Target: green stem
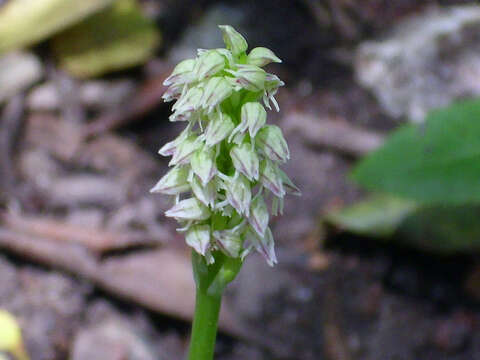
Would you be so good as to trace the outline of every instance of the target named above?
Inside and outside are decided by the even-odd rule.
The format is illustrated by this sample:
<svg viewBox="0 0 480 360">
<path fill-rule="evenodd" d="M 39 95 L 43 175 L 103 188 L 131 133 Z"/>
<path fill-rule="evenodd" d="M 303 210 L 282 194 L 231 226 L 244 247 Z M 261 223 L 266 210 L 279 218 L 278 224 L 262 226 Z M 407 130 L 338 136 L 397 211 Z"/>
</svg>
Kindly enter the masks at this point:
<svg viewBox="0 0 480 360">
<path fill-rule="evenodd" d="M 208 295 L 206 291 L 203 291 L 197 288 L 195 312 L 193 323 L 191 339 L 188 360 L 212 360 L 215 346 L 218 320 L 221 303 L 221 296 L 214 296 Z"/>
<path fill-rule="evenodd" d="M 188 360 L 212 360 L 213 358 L 216 339 L 218 321 L 221 304 L 222 295 L 226 285 L 233 280 L 240 270 L 242 263 L 241 259 L 235 259 L 227 257 L 220 252 L 214 253 L 215 263 L 211 265 L 206 264 L 204 257 L 192 250 L 192 263 L 194 276 L 196 284 L 196 303 L 189 351 Z"/>
</svg>

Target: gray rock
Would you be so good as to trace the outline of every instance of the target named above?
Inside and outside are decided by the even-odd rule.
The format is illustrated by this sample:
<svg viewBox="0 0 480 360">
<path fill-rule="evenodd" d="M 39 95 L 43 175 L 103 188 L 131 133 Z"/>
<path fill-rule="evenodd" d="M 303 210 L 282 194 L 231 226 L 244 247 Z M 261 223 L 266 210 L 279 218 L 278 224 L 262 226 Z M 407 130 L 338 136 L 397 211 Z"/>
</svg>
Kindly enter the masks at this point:
<svg viewBox="0 0 480 360">
<path fill-rule="evenodd" d="M 131 81 L 127 79 L 108 81 L 99 80 L 89 81 L 80 84 L 78 88 L 78 95 L 80 103 L 91 109 L 97 109 L 104 110 L 118 106 L 132 96 L 135 89 L 135 84 Z M 62 98 L 59 93 L 60 89 L 52 82 L 48 82 L 35 87 L 29 94 L 27 98 L 27 105 L 30 110 L 39 111 L 47 111 L 56 110 L 61 107 Z"/>
<path fill-rule="evenodd" d="M 73 344 L 71 360 L 150 360 L 159 359 L 158 355 L 154 353 L 150 345 L 150 340 L 145 330 L 133 319 L 122 315 L 106 304 L 98 303 L 89 310 L 86 318 L 90 318 L 87 325 L 76 334 Z M 104 308 L 99 310 L 99 306 Z M 160 359 L 164 359 L 163 355 Z"/>
<path fill-rule="evenodd" d="M 55 178 L 50 188 L 46 191 L 53 205 L 62 206 L 91 205 L 93 204 L 107 206 L 117 206 L 125 200 L 126 192 L 125 186 L 114 179 L 106 176 L 84 173 L 79 174 Z"/>
<path fill-rule="evenodd" d="M 13 52 L 15 53 L 10 53 L 0 58 L 0 104 L 19 92 L 29 87 L 36 82 L 42 77 L 43 72 L 41 64 L 38 58 L 34 54 L 23 52 Z"/>
<path fill-rule="evenodd" d="M 360 45 L 357 51 L 355 68 L 358 81 L 364 86 L 371 89 L 386 112 L 394 117 L 407 117 L 412 121 L 420 123 L 430 109 L 447 105 L 456 99 L 480 95 L 480 85 L 478 81 L 480 71 L 480 7 L 473 5 L 471 6 L 458 6 L 446 8 L 430 8 L 423 13 L 407 19 L 396 27 L 391 35 L 381 41 L 367 42 Z"/>
<path fill-rule="evenodd" d="M 85 298 L 91 292 L 91 287 L 68 276 L 30 266 L 16 264 L 0 255 L 0 307 L 12 313 L 17 319 L 22 330 L 27 352 L 32 360 L 54 360 L 65 359 L 69 350 L 69 345 L 75 328 L 79 325 L 85 305 Z"/>
</svg>

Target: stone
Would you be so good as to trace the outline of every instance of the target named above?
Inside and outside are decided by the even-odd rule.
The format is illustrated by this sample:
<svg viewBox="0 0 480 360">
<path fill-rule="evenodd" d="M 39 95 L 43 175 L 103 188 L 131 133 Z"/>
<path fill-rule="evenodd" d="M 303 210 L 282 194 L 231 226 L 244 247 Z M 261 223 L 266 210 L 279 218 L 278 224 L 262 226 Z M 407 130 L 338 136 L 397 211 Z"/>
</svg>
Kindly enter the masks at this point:
<svg viewBox="0 0 480 360">
<path fill-rule="evenodd" d="M 44 73 L 39 59 L 31 53 L 23 52 L 13 52 L 1 57 L 0 55 L 0 105 L 14 95 L 28 88 L 40 79 Z"/>
<path fill-rule="evenodd" d="M 391 34 L 383 40 L 363 42 L 357 49 L 355 67 L 356 76 L 360 84 L 372 91 L 387 114 L 396 118 L 406 118 L 414 122 L 421 122 L 431 108 L 443 107 L 460 98 L 480 96 L 480 86 L 477 80 L 480 75 L 480 38 L 478 34 L 480 30 L 480 7 L 464 5 L 445 8 L 428 8 L 422 13 L 408 18 L 396 26 Z"/>
<path fill-rule="evenodd" d="M 90 109 L 103 111 L 112 109 L 126 101 L 132 96 L 135 90 L 135 86 L 134 82 L 127 79 L 121 79 L 119 80 L 94 80 L 81 83 L 78 88 L 78 95 L 80 103 Z M 47 82 L 33 88 L 27 98 L 27 105 L 30 110 L 37 111 L 48 111 L 57 110 L 61 107 L 62 97 L 56 84 L 52 82 Z"/>
<path fill-rule="evenodd" d="M 137 321 L 121 314 L 105 303 L 97 302 L 89 311 L 87 315 L 87 325 L 77 332 L 73 343 L 71 359 L 76 360 L 146 360 L 165 359 L 163 356 L 159 358 L 150 344 L 151 342 L 146 330 L 142 328 Z"/>
<path fill-rule="evenodd" d="M 80 324 L 86 302 L 86 298 L 92 289 L 89 285 L 66 275 L 29 265 L 22 265 L 16 264 L 2 255 L 0 259 L 0 308 L 5 309 L 15 316 L 22 330 L 23 339 L 25 343 L 26 349 L 32 360 L 56 360 L 68 358 L 69 346 L 75 328 Z"/>
</svg>

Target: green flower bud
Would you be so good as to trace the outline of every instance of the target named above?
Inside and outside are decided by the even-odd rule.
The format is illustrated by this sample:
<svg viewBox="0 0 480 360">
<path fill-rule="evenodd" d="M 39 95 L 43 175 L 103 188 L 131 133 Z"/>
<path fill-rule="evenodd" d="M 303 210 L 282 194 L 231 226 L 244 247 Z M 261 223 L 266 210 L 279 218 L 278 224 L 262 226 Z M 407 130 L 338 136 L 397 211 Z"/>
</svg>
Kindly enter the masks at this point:
<svg viewBox="0 0 480 360">
<path fill-rule="evenodd" d="M 243 143 L 245 144 L 237 145 L 233 146 L 230 152 L 230 155 L 235 169 L 245 175 L 248 179 L 253 180 L 258 180 L 259 174 L 259 161 L 258 157 L 253 148 L 249 143 Z"/>
<path fill-rule="evenodd" d="M 235 30 L 232 26 L 226 25 L 219 25 L 219 27 L 223 33 L 223 39 L 227 49 L 231 51 L 236 57 L 247 50 L 248 46 L 247 42 L 244 37 Z"/>
<path fill-rule="evenodd" d="M 261 67 L 266 65 L 272 62 L 279 63 L 283 62 L 269 49 L 264 47 L 258 47 L 251 50 L 248 56 L 247 61 L 248 64 L 257 66 Z"/>
<path fill-rule="evenodd" d="M 281 162 L 286 162 L 290 157 L 289 151 L 287 143 L 284 138 L 281 130 L 278 126 L 272 125 L 267 125 L 259 131 L 255 139 L 257 145 L 265 154 L 269 158 L 274 161 Z"/>
<path fill-rule="evenodd" d="M 158 152 L 160 155 L 165 156 L 170 156 L 174 154 L 178 147 L 189 135 L 190 131 L 189 126 L 182 131 L 182 132 L 176 139 L 165 144 Z"/>
<path fill-rule="evenodd" d="M 187 167 L 176 166 L 160 179 L 156 185 L 149 191 L 152 193 L 161 193 L 169 195 L 176 195 L 190 190 L 190 186 L 188 180 L 188 175 L 189 171 Z"/>
<path fill-rule="evenodd" d="M 202 145 L 196 136 L 192 135 L 183 140 L 178 146 L 174 153 L 174 154 L 169 164 L 169 166 L 180 164 L 188 163 L 190 158 Z"/>
<path fill-rule="evenodd" d="M 264 90 L 265 81 L 266 77 L 266 72 L 259 67 L 252 65 L 246 65 L 238 64 L 238 70 L 235 71 L 231 70 L 227 71 L 235 77 L 234 84 L 240 89 L 242 88 L 251 91 L 255 92 Z"/>
<path fill-rule="evenodd" d="M 283 213 L 283 204 L 284 206 L 283 198 L 279 197 L 273 197 L 272 202 L 272 214 L 275 216 L 279 215 L 278 214 L 282 215 Z"/>
<path fill-rule="evenodd" d="M 184 84 L 190 82 L 194 80 L 193 71 L 196 61 L 193 59 L 186 59 L 188 60 L 181 61 L 174 69 L 170 76 L 165 79 L 162 85 L 168 86 L 174 84 Z"/>
<path fill-rule="evenodd" d="M 196 198 L 189 198 L 179 202 L 170 209 L 165 212 L 165 216 L 169 217 L 173 217 L 179 220 L 205 220 L 210 217 L 210 213 L 209 209 Z"/>
<path fill-rule="evenodd" d="M 192 169 L 197 176 L 201 179 L 204 186 L 216 175 L 217 170 L 215 162 L 216 156 L 214 149 L 204 146 L 204 147 L 196 151 L 193 155 L 190 162 Z"/>
<path fill-rule="evenodd" d="M 201 201 L 204 205 L 209 206 L 213 208 L 215 206 L 215 202 L 217 193 L 216 185 L 214 179 L 205 185 L 197 178 L 199 177 L 194 176 L 190 183 L 191 188 L 194 196 Z"/>
<path fill-rule="evenodd" d="M 252 202 L 250 208 L 250 214 L 248 218 L 248 221 L 253 229 L 257 232 L 258 235 L 263 237 L 265 233 L 266 228 L 268 227 L 269 215 L 267 207 L 264 201 L 262 196 L 256 196 Z"/>
<path fill-rule="evenodd" d="M 225 99 L 231 95 L 233 91 L 233 87 L 230 82 L 226 80 L 222 77 L 214 77 L 209 79 L 205 87 L 203 97 L 201 101 L 202 107 L 207 109 L 207 112 L 210 112 L 219 104 Z"/>
<path fill-rule="evenodd" d="M 211 146 L 215 145 L 223 140 L 231 133 L 234 128 L 234 124 L 232 121 L 230 116 L 226 114 L 217 113 L 213 113 L 209 118 L 209 122 L 205 132 L 205 142 L 207 146 Z"/>
<path fill-rule="evenodd" d="M 259 253 L 263 255 L 270 267 L 277 263 L 277 260 L 274 249 L 274 241 L 272 233 L 270 229 L 271 228 L 267 228 L 265 232 L 265 236 L 260 236 L 252 230 L 247 230 L 245 238 L 245 241 L 251 244 Z"/>
<path fill-rule="evenodd" d="M 203 96 L 203 89 L 197 87 L 193 87 L 186 92 L 173 106 L 172 109 L 176 111 L 169 118 L 170 121 L 183 121 L 187 120 L 191 113 L 199 108 L 201 104 L 201 100 Z"/>
<path fill-rule="evenodd" d="M 214 75 L 224 69 L 225 65 L 225 58 L 218 52 L 214 50 L 209 50 L 202 54 L 199 58 L 196 63 L 196 67 L 195 71 L 198 80 L 202 80 L 206 78 Z"/>
<path fill-rule="evenodd" d="M 180 98 L 181 95 L 184 88 L 184 85 L 180 84 L 178 85 L 176 84 L 171 86 L 163 93 L 162 98 L 165 102 L 167 102 Z"/>
<path fill-rule="evenodd" d="M 251 189 L 250 184 L 247 178 L 241 174 L 237 174 L 237 176 L 233 178 L 227 178 L 225 181 L 226 195 L 228 203 L 240 214 L 244 214 L 247 216 L 249 215 L 249 211 L 251 200 Z"/>
<path fill-rule="evenodd" d="M 284 189 L 288 193 L 297 196 L 301 196 L 301 192 L 299 188 L 295 185 L 287 175 L 287 174 L 280 169 L 278 169 L 278 172 L 282 180 Z"/>
<path fill-rule="evenodd" d="M 227 65 L 230 67 L 234 67 L 235 65 L 235 60 L 233 55 L 231 51 L 227 49 L 221 48 L 219 48 L 214 50 L 224 56 L 227 62 Z"/>
<path fill-rule="evenodd" d="M 276 75 L 267 73 L 266 75 L 265 82 L 265 90 L 268 92 L 272 92 L 278 90 L 278 88 L 285 85 L 285 83 Z"/>
<path fill-rule="evenodd" d="M 210 245 L 210 225 L 197 225 L 191 227 L 187 232 L 185 237 L 187 245 L 191 247 L 198 253 L 204 256 L 206 253 Z"/>
<path fill-rule="evenodd" d="M 231 230 L 224 230 L 222 231 L 213 231 L 213 235 L 220 250 L 224 252 L 227 256 L 234 257 L 234 258 L 239 257 L 240 253 L 242 249 L 242 240 L 240 236 L 235 232 Z"/>
<path fill-rule="evenodd" d="M 265 124 L 267 115 L 265 110 L 261 104 L 257 102 L 248 102 L 243 105 L 241 109 L 241 122 L 247 125 L 249 130 L 250 135 L 253 139 L 257 133 Z"/>
<path fill-rule="evenodd" d="M 283 187 L 283 183 L 282 178 L 279 172 L 278 166 L 268 159 L 264 159 L 260 165 L 260 181 L 264 187 L 271 191 L 274 195 L 278 197 L 282 197 L 285 195 L 285 191 Z"/>
<path fill-rule="evenodd" d="M 265 106 L 269 109 L 271 109 L 270 105 L 270 101 L 272 101 L 277 112 L 280 110 L 277 102 L 274 96 L 277 92 L 279 87 L 283 86 L 284 82 L 279 79 L 278 76 L 271 74 L 267 74 L 266 76 L 265 87 L 265 91 L 263 96 L 263 100 L 265 104 Z"/>
</svg>

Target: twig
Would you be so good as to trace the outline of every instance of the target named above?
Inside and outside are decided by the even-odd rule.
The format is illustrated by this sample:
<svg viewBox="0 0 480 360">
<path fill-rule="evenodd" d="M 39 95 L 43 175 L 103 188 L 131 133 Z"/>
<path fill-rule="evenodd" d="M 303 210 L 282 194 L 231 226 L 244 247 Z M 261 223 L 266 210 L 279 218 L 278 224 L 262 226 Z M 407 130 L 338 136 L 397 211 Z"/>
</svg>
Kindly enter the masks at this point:
<svg viewBox="0 0 480 360">
<path fill-rule="evenodd" d="M 57 241 L 34 237 L 0 227 L 0 247 L 8 250 L 16 254 L 49 266 L 60 268 L 66 270 L 71 273 L 90 279 L 94 278 L 98 264 L 96 258 L 85 248 L 79 245 L 66 243 L 61 245 Z"/>
<path fill-rule="evenodd" d="M 1 186 L 0 191 L 0 197 L 11 198 L 15 196 L 15 182 L 16 178 L 14 166 L 12 158 L 16 142 L 17 141 L 20 129 L 24 106 L 24 94 L 20 94 L 13 97 L 6 106 L 1 116 L 0 131 L 0 174 L 1 172 L 0 182 Z"/>
<path fill-rule="evenodd" d="M 67 223 L 55 219 L 40 217 L 25 217 L 11 214 L 7 214 L 2 216 L 6 226 L 10 229 L 35 236 L 48 238 L 53 240 L 62 241 L 66 241 L 83 245 L 95 253 L 103 253 L 103 252 L 123 249 L 134 246 L 152 246 L 167 242 L 170 236 L 165 229 L 164 238 L 159 239 L 157 234 L 154 236 L 145 232 L 137 232 L 129 231 L 121 233 L 99 229 L 86 228 L 82 226 Z"/>
<path fill-rule="evenodd" d="M 329 119 L 318 119 L 310 115 L 298 112 L 292 112 L 286 115 L 284 128 L 286 132 L 294 132 L 298 133 L 311 145 L 331 148 L 352 156 L 357 157 L 361 156 L 379 147 L 384 142 L 384 134 L 354 126 L 345 121 L 337 121 Z"/>
</svg>

